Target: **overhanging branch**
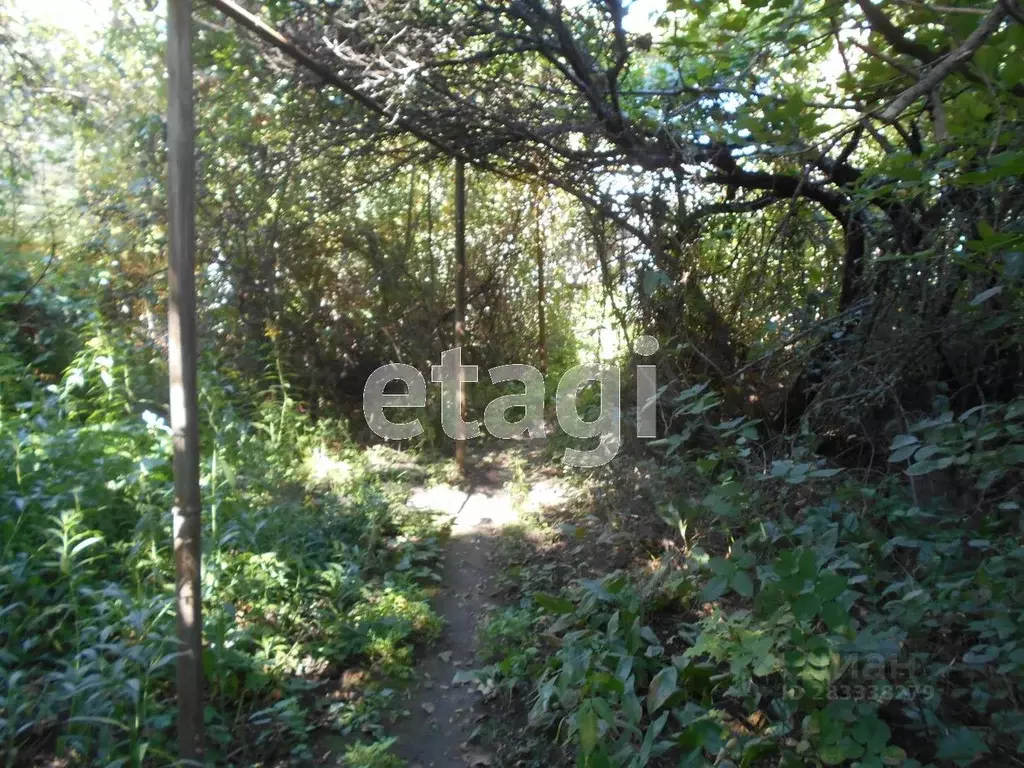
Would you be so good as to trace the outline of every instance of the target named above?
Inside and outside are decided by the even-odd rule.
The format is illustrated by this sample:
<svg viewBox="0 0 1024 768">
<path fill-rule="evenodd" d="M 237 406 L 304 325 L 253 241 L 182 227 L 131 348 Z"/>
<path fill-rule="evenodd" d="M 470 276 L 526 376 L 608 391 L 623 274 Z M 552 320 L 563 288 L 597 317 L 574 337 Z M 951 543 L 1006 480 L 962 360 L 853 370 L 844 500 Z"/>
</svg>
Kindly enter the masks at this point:
<svg viewBox="0 0 1024 768">
<path fill-rule="evenodd" d="M 438 139 L 402 117 L 393 113 L 375 100 L 361 92 L 330 69 L 307 54 L 288 38 L 259 18 L 242 7 L 232 0 L 206 0 L 209 4 L 234 20 L 299 64 L 317 75 L 375 114 L 385 118 L 416 137 L 440 150 L 449 157 L 472 161 L 464 152 Z"/>
<path fill-rule="evenodd" d="M 985 40 L 997 31 L 1008 14 L 1005 7 L 999 3 L 985 18 L 963 44 L 937 61 L 934 67 L 916 83 L 904 91 L 887 107 L 879 113 L 882 120 L 889 122 L 896 120 L 903 111 L 920 97 L 929 94 L 955 69 L 970 60 Z"/>
</svg>

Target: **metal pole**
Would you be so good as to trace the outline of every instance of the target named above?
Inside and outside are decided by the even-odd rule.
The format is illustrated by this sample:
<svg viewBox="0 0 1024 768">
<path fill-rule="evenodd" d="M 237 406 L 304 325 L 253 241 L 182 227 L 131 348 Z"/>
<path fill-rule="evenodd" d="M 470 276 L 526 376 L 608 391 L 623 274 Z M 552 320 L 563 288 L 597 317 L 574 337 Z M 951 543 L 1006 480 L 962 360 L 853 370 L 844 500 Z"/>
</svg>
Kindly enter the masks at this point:
<svg viewBox="0 0 1024 768">
<path fill-rule="evenodd" d="M 169 252 L 168 342 L 170 391 L 170 412 L 173 440 L 174 504 L 172 511 L 176 576 L 177 632 L 180 653 L 177 662 L 178 731 L 180 759 L 187 763 L 201 763 L 203 752 L 201 565 L 201 514 L 199 479 L 199 461 L 195 276 L 195 196 L 194 129 L 191 42 L 191 0 L 167 0 L 168 132 L 168 230 Z"/>
</svg>

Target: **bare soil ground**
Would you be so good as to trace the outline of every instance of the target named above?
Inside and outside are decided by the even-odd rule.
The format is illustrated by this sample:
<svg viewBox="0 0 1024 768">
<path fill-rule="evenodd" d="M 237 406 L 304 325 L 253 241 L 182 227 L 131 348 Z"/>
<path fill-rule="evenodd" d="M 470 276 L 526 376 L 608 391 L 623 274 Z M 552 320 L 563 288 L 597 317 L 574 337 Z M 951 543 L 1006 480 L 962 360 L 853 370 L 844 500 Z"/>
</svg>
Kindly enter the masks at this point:
<svg viewBox="0 0 1024 768">
<path fill-rule="evenodd" d="M 443 584 L 435 606 L 445 622 L 445 631 L 417 666 L 417 682 L 408 690 L 406 706 L 411 715 L 395 723 L 390 733 L 398 738 L 394 751 L 407 760 L 410 768 L 482 767 L 499 764 L 487 742 L 482 722 L 487 715 L 477 686 L 454 683 L 457 672 L 479 666 L 477 627 L 495 603 L 498 537 L 503 527 L 518 522 L 522 510 L 531 506 L 541 507 L 558 501 L 561 491 L 550 478 L 541 480 L 538 472 L 539 452 L 524 444 L 521 455 L 526 463 L 525 481 L 527 488 L 512 488 L 515 475 L 510 461 L 516 450 L 485 454 L 469 472 L 465 490 L 446 485 L 418 490 L 409 501 L 411 505 L 453 516 L 453 527 L 445 562 Z"/>
</svg>

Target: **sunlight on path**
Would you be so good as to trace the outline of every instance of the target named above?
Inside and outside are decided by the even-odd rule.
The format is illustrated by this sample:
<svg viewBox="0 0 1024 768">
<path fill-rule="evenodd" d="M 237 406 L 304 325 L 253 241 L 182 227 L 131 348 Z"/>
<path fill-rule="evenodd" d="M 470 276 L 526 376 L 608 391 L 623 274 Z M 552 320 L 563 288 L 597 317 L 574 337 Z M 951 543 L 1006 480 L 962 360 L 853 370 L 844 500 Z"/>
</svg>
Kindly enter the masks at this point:
<svg viewBox="0 0 1024 768">
<path fill-rule="evenodd" d="M 551 478 L 545 478 L 533 484 L 527 497 L 526 505 L 527 509 L 538 510 L 559 506 L 568 500 L 568 495 L 564 486 L 559 480 Z"/>
<path fill-rule="evenodd" d="M 407 504 L 415 509 L 436 511 L 453 517 L 452 535 L 456 536 L 470 532 L 482 526 L 491 526 L 499 528 L 517 521 L 519 516 L 509 493 L 503 488 L 488 487 L 474 490 L 470 493 L 447 485 L 441 485 L 426 489 L 422 489 L 414 493 Z"/>
<path fill-rule="evenodd" d="M 518 522 L 522 512 L 556 506 L 564 502 L 567 497 L 565 489 L 557 479 L 547 478 L 530 483 L 530 487 L 520 510 L 506 487 L 497 480 L 498 472 L 490 472 L 484 483 L 475 484 L 467 491 L 448 485 L 440 485 L 415 491 L 407 502 L 410 507 L 420 510 L 429 510 L 451 516 L 453 520 L 452 535 L 456 536 L 473 531 L 482 526 L 499 528 Z"/>
<path fill-rule="evenodd" d="M 490 461 L 470 473 L 471 485 L 465 490 L 448 485 L 417 489 L 407 503 L 415 509 L 434 511 L 452 519 L 452 535 L 447 549 L 443 587 L 436 600 L 436 608 L 445 621 L 445 628 L 436 645 L 425 653 L 417 668 L 417 684 L 409 690 L 405 704 L 411 715 L 395 723 L 396 752 L 408 762 L 409 768 L 484 767 L 493 765 L 493 756 L 479 734 L 487 712 L 480 707 L 483 694 L 478 685 L 457 682 L 456 674 L 479 666 L 477 626 L 493 607 L 491 578 L 495 575 L 493 560 L 496 538 L 503 527 L 519 522 L 523 512 L 563 503 L 566 493 L 557 479 L 539 477 L 529 470 L 517 484 L 510 482 L 513 475 L 508 464 L 508 454 L 491 457 Z M 528 470 L 541 462 L 535 454 L 526 456 Z"/>
</svg>

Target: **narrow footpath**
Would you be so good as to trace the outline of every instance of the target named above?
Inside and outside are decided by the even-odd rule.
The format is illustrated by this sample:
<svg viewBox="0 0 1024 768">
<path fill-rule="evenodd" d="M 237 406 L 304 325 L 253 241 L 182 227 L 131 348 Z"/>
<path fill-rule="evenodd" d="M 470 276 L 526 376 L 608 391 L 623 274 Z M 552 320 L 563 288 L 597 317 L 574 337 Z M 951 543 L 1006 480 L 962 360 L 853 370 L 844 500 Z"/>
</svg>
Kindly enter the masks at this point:
<svg viewBox="0 0 1024 768">
<path fill-rule="evenodd" d="M 497 539 L 503 527 L 520 520 L 520 510 L 509 487 L 514 475 L 509 462 L 511 452 L 485 454 L 469 473 L 467 490 L 442 485 L 416 491 L 408 503 L 413 506 L 450 515 L 453 519 L 452 535 L 446 553 L 442 588 L 435 607 L 446 623 L 442 635 L 417 666 L 417 680 L 407 693 L 410 716 L 396 723 L 391 735 L 397 736 L 395 752 L 408 761 L 409 768 L 487 767 L 497 763 L 479 738 L 484 717 L 477 684 L 455 684 L 456 673 L 479 666 L 477 628 L 495 602 L 492 597 Z M 522 503 L 523 508 L 542 506 L 559 497 L 559 489 L 548 480 L 532 484 Z M 528 448 L 526 454 L 531 464 L 540 457 Z"/>
</svg>

